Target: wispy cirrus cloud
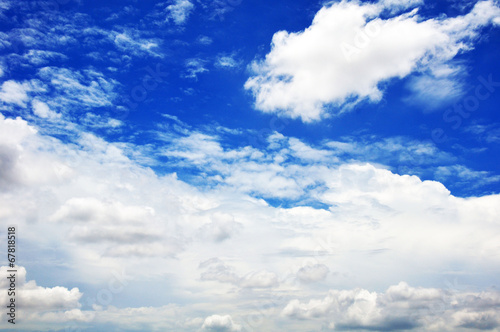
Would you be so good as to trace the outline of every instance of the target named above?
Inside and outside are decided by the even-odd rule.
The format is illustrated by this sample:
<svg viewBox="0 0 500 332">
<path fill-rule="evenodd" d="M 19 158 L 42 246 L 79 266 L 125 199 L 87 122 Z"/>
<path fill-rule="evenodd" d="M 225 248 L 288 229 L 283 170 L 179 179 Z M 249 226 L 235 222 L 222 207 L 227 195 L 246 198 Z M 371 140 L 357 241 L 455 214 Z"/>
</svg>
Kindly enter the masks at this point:
<svg viewBox="0 0 500 332">
<path fill-rule="evenodd" d="M 113 101 L 117 96 L 113 91 L 119 83 L 113 79 L 108 79 L 101 73 L 90 69 L 82 71 L 73 71 L 69 69 L 57 67 L 44 67 L 39 70 L 38 74 L 41 79 L 46 82 L 56 100 L 48 101 L 49 104 L 58 104 L 59 107 L 70 104 L 74 107 L 83 108 L 111 106 Z"/>
</svg>

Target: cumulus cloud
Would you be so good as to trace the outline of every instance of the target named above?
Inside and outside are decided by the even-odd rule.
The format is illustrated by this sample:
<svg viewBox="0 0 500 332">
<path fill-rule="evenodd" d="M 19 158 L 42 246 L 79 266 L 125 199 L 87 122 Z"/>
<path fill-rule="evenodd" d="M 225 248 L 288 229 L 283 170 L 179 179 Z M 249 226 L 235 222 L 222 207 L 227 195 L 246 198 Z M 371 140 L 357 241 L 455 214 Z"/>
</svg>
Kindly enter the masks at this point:
<svg viewBox="0 0 500 332">
<path fill-rule="evenodd" d="M 24 330 L 32 330 L 49 329 L 55 326 L 62 326 L 84 324 L 91 322 L 95 316 L 95 312 L 82 310 L 81 300 L 83 295 L 78 288 L 69 289 L 61 286 L 45 287 L 38 285 L 35 280 L 31 280 L 27 281 L 27 270 L 23 267 L 17 265 L 15 275 L 15 297 L 10 296 L 6 290 L 0 294 L 0 305 L 5 308 L 12 298 L 15 298 L 16 310 L 16 324 L 21 323 Z M 9 289 L 10 285 L 9 277 L 12 273 L 10 267 L 2 266 L 0 272 L 4 276 L 0 281 L 0 288 L 3 290 Z M 11 329 L 12 325 L 5 320 L 0 321 L 0 329 L 5 330 Z"/>
<path fill-rule="evenodd" d="M 223 315 L 225 316 L 217 315 L 213 315 L 206 318 L 202 326 L 202 331 L 223 332 L 232 332 L 241 331 L 241 326 L 234 323 L 230 315 Z"/>
<path fill-rule="evenodd" d="M 202 192 L 173 174 L 159 176 L 132 157 L 142 152 L 141 146 L 108 142 L 91 134 L 78 132 L 66 143 L 42 134 L 21 118 L 13 119 L 0 116 L 0 160 L 5 167 L 0 168 L 0 181 L 5 184 L 0 192 L 0 217 L 7 223 L 19 223 L 27 242 L 36 247 L 48 247 L 50 243 L 60 243 L 60 255 L 70 252 L 69 262 L 74 268 L 73 280 L 94 280 L 106 285 L 106 271 L 115 266 L 126 267 L 136 276 L 152 278 L 160 291 L 177 292 L 173 296 L 189 300 L 194 296 L 219 305 L 201 314 L 187 303 L 190 319 L 186 326 L 173 324 L 177 308 L 106 308 L 96 313 L 96 322 L 110 323 L 134 313 L 146 312 L 150 316 L 164 312 L 174 318 L 156 321 L 152 325 L 180 331 L 200 328 L 204 320 L 191 321 L 200 316 L 206 317 L 215 312 L 226 312 L 237 318 L 247 314 L 247 306 L 234 307 L 235 299 L 245 304 L 274 299 L 272 310 L 278 311 L 297 298 L 298 306 L 288 308 L 299 317 L 302 307 L 311 297 L 324 298 L 322 279 L 327 277 L 343 288 L 349 289 L 358 285 L 371 285 L 359 297 L 363 300 L 352 311 L 368 310 L 367 326 L 402 326 L 377 314 L 379 294 L 372 290 L 387 284 L 388 274 L 402 280 L 421 277 L 423 271 L 444 275 L 443 267 L 467 276 L 482 268 L 489 277 L 497 274 L 499 195 L 462 198 L 454 197 L 441 183 L 422 180 L 415 176 L 399 175 L 372 163 L 342 162 L 344 153 L 363 150 L 354 142 L 328 142 L 318 147 L 278 134 L 270 136 L 268 148 L 260 150 L 250 147 L 231 148 L 223 145 L 222 138 L 187 129 L 177 136 L 170 132 L 169 144 L 163 144 L 159 152 L 169 156 L 170 167 L 199 167 L 210 174 L 212 185 Z M 494 326 L 490 312 L 459 310 L 449 314 L 461 326 L 472 326 L 482 319 L 485 326 Z M 289 187 L 275 187 L 263 181 L 254 185 L 249 181 L 271 173 L 293 181 Z M 287 203 L 295 195 L 309 198 L 299 204 L 273 206 L 267 202 L 278 198 Z M 401 151 L 406 141 L 383 141 L 380 148 Z M 40 314 L 32 319 L 51 321 L 70 319 L 61 313 L 53 317 Z M 322 294 L 303 299 L 298 295 L 304 286 Z M 427 155 L 435 146 L 414 143 L 415 150 Z M 316 310 L 319 316 L 332 309 L 330 302 L 326 302 Z M 270 323 L 275 315 L 264 318 L 271 330 L 280 329 Z M 305 325 L 313 315 L 306 310 L 302 321 Z M 316 320 L 306 327 L 312 331 L 318 328 Z M 371 312 L 364 304 L 376 305 Z M 139 268 L 145 261 L 148 269 Z M 418 319 L 409 323 L 424 324 Z M 79 317 L 77 311 L 68 316 Z"/>
<path fill-rule="evenodd" d="M 359 329 L 389 331 L 394 331 L 410 329 L 422 329 L 428 331 L 455 331 L 461 328 L 480 329 L 490 330 L 497 328 L 500 324 L 498 319 L 500 294 L 495 291 L 478 293 L 468 292 L 461 292 L 451 289 L 447 290 L 431 288 L 413 288 L 404 282 L 389 287 L 384 293 L 371 292 L 364 289 L 342 290 L 330 290 L 324 299 L 313 299 L 307 302 L 301 302 L 297 299 L 290 301 L 282 311 L 283 315 L 291 318 L 302 319 L 324 319 L 332 330 L 346 330 Z"/>
<path fill-rule="evenodd" d="M 78 288 L 69 289 L 59 286 L 51 288 L 47 288 L 37 285 L 34 280 L 26 281 L 27 273 L 25 267 L 17 267 L 15 283 L 16 287 L 16 299 L 21 305 L 24 310 L 41 312 L 63 310 L 77 309 L 81 307 L 79 301 L 82 295 Z M 10 288 L 10 281 L 6 276 L 11 275 L 8 271 L 10 268 L 6 266 L 1 266 L 0 271 L 4 277 L 0 280 L 0 286 L 3 290 Z M 0 295 L 0 303 L 4 308 L 10 298 L 5 290 Z"/>
<path fill-rule="evenodd" d="M 481 28 L 500 18 L 500 8 L 492 1 L 479 1 L 468 14 L 452 18 L 422 19 L 417 14 L 417 10 L 387 18 L 380 18 L 382 11 L 398 9 L 393 1 L 364 4 L 356 2 L 343 1 L 322 8 L 316 15 L 311 26 L 303 31 L 294 33 L 279 31 L 273 37 L 271 50 L 264 60 L 253 64 L 254 75 L 245 84 L 245 88 L 254 93 L 256 108 L 264 112 L 275 113 L 294 118 L 299 118 L 307 122 L 320 119 L 328 114 L 337 114 L 363 100 L 378 102 L 383 96 L 383 84 L 391 79 L 403 78 L 415 72 L 426 73 L 443 73 L 442 69 L 458 52 L 470 50 Z M 440 82 L 455 91 L 456 85 L 446 80 L 446 76 L 440 75 Z M 421 86 L 415 82 L 413 87 L 422 91 Z M 412 5 L 418 2 L 405 2 Z"/>
<path fill-rule="evenodd" d="M 0 162 L 3 166 L 0 172 L 0 181 L 5 185 L 2 189 L 6 190 L 21 186 L 35 186 L 39 184 L 60 180 L 63 172 L 70 171 L 49 153 L 45 153 L 44 148 L 44 143 L 37 140 L 37 130 L 21 118 L 9 119 L 0 114 Z M 33 151 L 38 151 L 34 155 Z M 34 163 L 38 167 L 33 167 Z"/>
<path fill-rule="evenodd" d="M 157 224 L 153 230 L 155 212 L 153 208 L 146 206 L 127 206 L 119 202 L 104 202 L 91 197 L 84 198 L 72 198 L 62 205 L 49 219 L 69 226 L 69 237 L 81 243 L 88 243 L 103 244 L 105 248 L 104 254 L 112 256 L 141 255 L 149 256 L 154 255 L 171 255 L 178 250 L 178 241 L 174 238 L 165 238 L 157 232 L 163 227 Z"/>
<path fill-rule="evenodd" d="M 91 299 L 76 288 L 69 289 L 61 286 L 49 287 L 38 286 L 35 280 L 26 281 L 27 273 L 25 267 L 17 267 L 16 278 L 16 306 L 18 313 L 22 312 L 22 327 L 27 330 L 52 329 L 57 326 L 69 329 L 84 328 L 95 328 L 95 324 L 112 324 L 123 328 L 141 330 L 146 326 L 151 330 L 164 329 L 190 331 L 200 327 L 203 322 L 202 318 L 189 317 L 186 311 L 174 305 L 170 305 L 155 307 L 117 308 L 113 306 L 102 306 L 95 304 L 90 308 L 82 311 L 81 307 L 85 300 L 95 302 L 95 298 Z M 2 265 L 0 272 L 5 277 L 0 280 L 0 287 L 4 290 L 10 287 L 8 267 Z M 4 307 L 10 302 L 10 298 L 6 292 L 1 292 L 0 297 L 0 304 Z M 6 329 L 11 327 L 4 319 L 0 324 L 0 328 Z M 113 287 L 114 294 L 119 293 Z M 239 328 L 235 323 L 232 328 Z M 102 289 L 109 291 L 109 287 Z M 213 326 L 217 326 L 216 321 Z"/>
</svg>

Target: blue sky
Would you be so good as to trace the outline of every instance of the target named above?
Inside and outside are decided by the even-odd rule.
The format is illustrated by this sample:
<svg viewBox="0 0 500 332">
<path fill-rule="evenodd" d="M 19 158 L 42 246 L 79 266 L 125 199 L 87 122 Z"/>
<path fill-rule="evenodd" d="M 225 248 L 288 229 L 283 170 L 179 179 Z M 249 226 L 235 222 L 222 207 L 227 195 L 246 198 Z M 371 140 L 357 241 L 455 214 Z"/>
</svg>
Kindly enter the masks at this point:
<svg viewBox="0 0 500 332">
<path fill-rule="evenodd" d="M 401 330 L 450 331 L 500 330 L 498 285 L 500 149 L 500 69 L 496 64 L 500 50 L 500 4 L 495 1 L 291 1 L 205 0 L 137 1 L 87 1 L 83 0 L 1 1 L 0 6 L 0 217 L 2 224 L 19 226 L 19 300 L 22 304 L 18 329 L 52 331 L 320 331 L 338 330 L 397 331 Z M 2 320 L 3 331 L 12 328 Z M 9 301 L 3 293 L 0 302 Z"/>
</svg>

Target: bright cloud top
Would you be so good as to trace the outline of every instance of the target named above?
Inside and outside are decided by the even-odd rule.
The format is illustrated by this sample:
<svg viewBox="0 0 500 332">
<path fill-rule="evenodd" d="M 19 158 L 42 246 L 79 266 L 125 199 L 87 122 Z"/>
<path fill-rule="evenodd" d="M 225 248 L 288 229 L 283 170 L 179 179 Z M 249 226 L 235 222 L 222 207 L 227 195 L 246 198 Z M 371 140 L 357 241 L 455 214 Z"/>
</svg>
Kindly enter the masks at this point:
<svg viewBox="0 0 500 332">
<path fill-rule="evenodd" d="M 450 68 L 448 63 L 460 52 L 470 50 L 481 29 L 491 23 L 498 24 L 500 19 L 500 8 L 492 1 L 479 1 L 467 15 L 443 19 L 435 18 L 426 20 L 417 15 L 418 9 L 385 19 L 379 16 L 402 8 L 389 1 L 371 4 L 343 1 L 320 10 L 316 15 L 311 26 L 302 32 L 292 33 L 280 31 L 273 35 L 271 51 L 264 60 L 253 64 L 255 75 L 246 82 L 245 88 L 253 92 L 256 99 L 255 107 L 263 112 L 276 113 L 293 118 L 300 118 L 306 122 L 317 120 L 329 114 L 328 108 L 333 107 L 337 113 L 363 100 L 374 102 L 380 101 L 383 96 L 381 84 L 393 78 L 403 78 L 413 73 L 420 73 L 441 81 L 456 72 L 456 68 Z"/>
</svg>

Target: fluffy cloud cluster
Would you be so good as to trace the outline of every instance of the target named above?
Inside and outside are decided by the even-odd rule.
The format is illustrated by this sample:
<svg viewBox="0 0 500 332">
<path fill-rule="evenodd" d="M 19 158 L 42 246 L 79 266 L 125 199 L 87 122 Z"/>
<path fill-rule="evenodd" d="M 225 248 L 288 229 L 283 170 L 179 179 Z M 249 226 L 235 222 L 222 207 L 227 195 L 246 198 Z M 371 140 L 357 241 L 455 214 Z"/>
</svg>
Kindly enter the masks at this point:
<svg viewBox="0 0 500 332">
<path fill-rule="evenodd" d="M 370 326 L 396 326 L 393 320 L 379 313 L 380 297 L 372 289 L 416 278 L 426 271 L 441 275 L 448 272 L 468 276 L 480 269 L 493 276 L 499 273 L 495 260 L 500 235 L 498 221 L 500 199 L 498 195 L 468 198 L 455 197 L 439 182 L 420 180 L 417 176 L 400 175 L 368 163 L 343 163 L 337 150 L 357 149 L 355 144 L 332 143 L 333 149 L 312 147 L 299 140 L 276 134 L 269 138 L 267 151 L 250 148 L 223 148 L 218 138 L 197 132 L 169 139 L 171 144 L 157 152 L 170 156 L 170 162 L 204 168 L 210 185 L 202 192 L 171 174 L 160 176 L 139 164 L 142 148 L 134 145 L 110 143 L 80 131 L 74 141 L 66 143 L 40 133 L 21 118 L 9 119 L 2 116 L 0 120 L 0 179 L 2 183 L 0 217 L 8 223 L 18 224 L 23 231 L 23 238 L 34 247 L 48 247 L 56 243 L 80 281 L 89 280 L 106 284 L 109 269 L 127 269 L 137 281 L 147 277 L 159 292 L 172 292 L 189 303 L 207 302 L 183 308 L 182 325 L 175 325 L 175 318 L 155 321 L 156 326 L 189 331 L 201 328 L 205 317 L 221 313 L 228 313 L 243 327 L 244 318 L 252 314 L 251 303 L 271 303 L 259 312 L 262 318 L 257 328 L 276 330 L 293 322 L 273 323 L 273 316 L 286 307 L 287 316 L 306 318 L 333 310 L 329 299 L 316 310 L 297 300 L 297 290 L 318 294 L 328 284 L 336 284 L 342 289 L 351 289 L 361 284 L 370 289 L 360 294 L 376 304 L 373 309 L 352 307 L 352 311 L 368 310 L 367 321 L 337 321 L 336 327 L 349 323 Z M 175 309 L 115 308 L 109 305 L 81 314 L 81 321 L 91 313 L 95 322 L 108 323 L 133 312 L 150 312 L 151 317 L 165 309 L 175 317 Z M 488 315 L 489 311 L 470 311 L 468 301 L 464 306 L 450 309 L 448 317 L 455 317 L 457 326 L 477 326 L 477 320 Z M 30 317 L 33 322 L 63 321 L 68 310 L 78 318 L 76 299 L 73 307 L 51 318 L 43 313 Z M 289 207 L 273 207 L 261 198 L 263 193 L 270 199 L 308 198 Z M 253 181 L 247 179 L 279 178 L 280 174 L 291 185 L 278 186 L 279 182 Z M 303 320 L 309 329 L 317 328 L 315 321 Z M 246 303 L 247 307 L 234 308 L 234 301 Z M 405 324 L 425 324 L 420 318 Z M 208 322 L 205 327 L 216 328 Z"/>
<path fill-rule="evenodd" d="M 201 329 L 205 331 L 222 332 L 232 332 L 241 331 L 241 326 L 233 322 L 231 316 L 227 315 L 223 316 L 217 315 L 213 315 L 206 318 Z"/>
<path fill-rule="evenodd" d="M 412 140 L 405 137 L 378 138 L 373 136 L 347 137 L 342 141 L 325 141 L 320 145 L 312 146 L 296 138 L 284 136 L 276 132 L 267 137 L 265 148 L 259 149 L 248 146 L 225 150 L 219 135 L 211 135 L 183 128 L 179 134 L 159 135 L 161 140 L 169 143 L 168 147 L 162 149 L 161 154 L 175 160 L 175 164 L 194 171 L 200 175 L 200 185 L 214 186 L 223 182 L 238 191 L 268 197 L 296 200 L 317 198 L 315 191 L 321 192 L 325 187 L 332 170 L 345 163 L 360 164 L 368 162 L 399 173 L 410 174 L 448 180 L 456 176 L 456 182 L 447 182 L 458 187 L 470 186 L 472 177 L 475 185 L 498 182 L 499 178 L 487 172 L 479 173 L 458 163 L 458 158 L 450 153 L 440 150 L 434 143 L 427 141 Z M 457 169 L 464 170 L 457 173 Z"/>
<path fill-rule="evenodd" d="M 16 296 L 16 300 L 23 310 L 36 311 L 66 310 L 77 309 L 81 307 L 79 300 L 82 295 L 78 288 L 69 289 L 62 287 L 45 288 L 37 285 L 35 281 L 26 281 L 26 269 L 23 267 L 17 267 L 15 275 L 15 287 L 18 291 Z M 10 288 L 10 281 L 6 276 L 10 275 L 8 266 L 1 266 L 0 271 L 3 277 L 0 281 L 0 286 L 3 290 Z M 7 303 L 8 305 L 9 297 L 6 291 L 3 291 L 0 295 L 0 303 L 4 308 Z"/>
<path fill-rule="evenodd" d="M 86 312 L 81 310 L 81 305 L 79 301 L 83 295 L 78 288 L 69 289 L 65 287 L 58 286 L 54 287 L 45 287 L 39 286 L 34 280 L 26 281 L 27 273 L 25 267 L 17 266 L 16 269 L 14 282 L 14 294 L 10 294 L 6 291 L 12 286 L 9 277 L 12 273 L 7 271 L 12 269 L 6 266 L 0 266 L 0 272 L 2 276 L 0 283 L 0 287 L 2 291 L 0 294 L 0 305 L 4 308 L 9 304 L 12 298 L 15 299 L 16 317 L 16 324 L 22 324 L 22 328 L 27 330 L 44 327 L 46 323 L 51 324 L 64 322 L 83 323 L 91 321 L 95 315 L 91 312 Z M 12 325 L 4 318 L 0 324 L 0 328 L 11 328 Z"/>
<path fill-rule="evenodd" d="M 468 292 L 459 292 L 453 289 L 415 288 L 403 282 L 388 288 L 385 293 L 370 292 L 364 289 L 342 290 L 330 290 L 326 297 L 322 299 L 313 299 L 306 303 L 295 300 L 290 301 L 281 313 L 289 317 L 299 319 L 321 319 L 327 322 L 329 328 L 333 330 L 359 330 L 396 331 L 401 330 L 424 329 L 428 331 L 460 331 L 468 329 L 485 330 L 499 329 L 500 325 L 499 313 L 500 293 L 494 291 L 478 293 Z"/>
<path fill-rule="evenodd" d="M 276 32 L 272 40 L 272 49 L 263 61 L 254 63 L 255 75 L 246 82 L 245 88 L 252 91 L 256 99 L 255 107 L 263 112 L 276 113 L 308 122 L 319 119 L 327 114 L 338 113 L 362 100 L 378 101 L 383 97 L 382 85 L 392 79 L 405 77 L 415 72 L 422 73 L 424 80 L 439 82 L 451 92 L 457 89 L 450 80 L 458 69 L 447 63 L 460 52 L 470 50 L 482 27 L 500 22 L 500 8 L 492 0 L 478 2 L 468 14 L 451 18 L 429 19 L 419 18 L 416 9 L 406 13 L 387 17 L 387 13 L 395 12 L 420 2 L 405 2 L 403 7 L 392 1 L 362 4 L 357 2 L 344 1 L 324 7 L 316 14 L 311 26 L 301 32 L 291 33 L 284 31 Z M 413 88 L 422 90 L 429 85 L 414 83 Z"/>
</svg>

